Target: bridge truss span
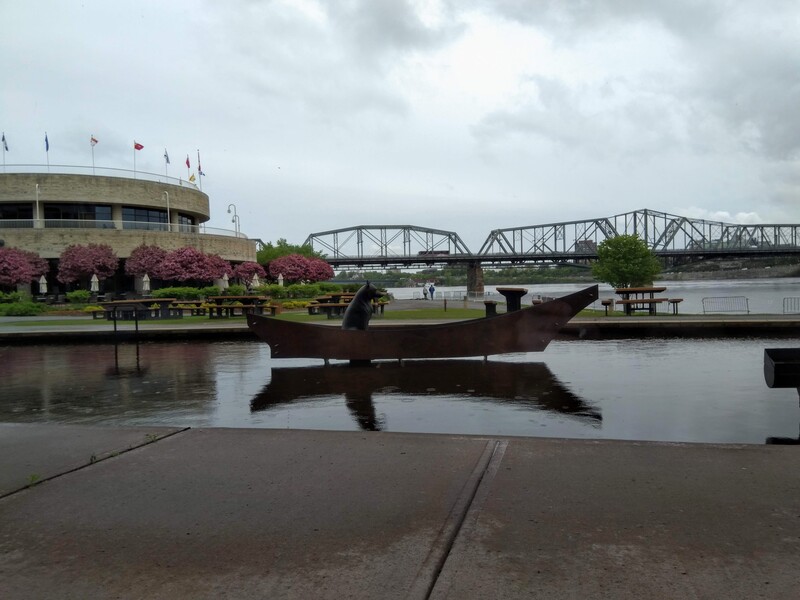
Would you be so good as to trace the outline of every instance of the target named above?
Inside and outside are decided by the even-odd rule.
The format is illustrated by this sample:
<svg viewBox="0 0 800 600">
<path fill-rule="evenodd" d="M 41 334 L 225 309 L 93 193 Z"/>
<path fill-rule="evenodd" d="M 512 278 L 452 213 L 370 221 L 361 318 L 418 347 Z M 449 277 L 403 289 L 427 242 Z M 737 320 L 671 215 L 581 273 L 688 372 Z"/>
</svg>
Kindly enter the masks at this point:
<svg viewBox="0 0 800 600">
<path fill-rule="evenodd" d="M 524 262 L 550 259 L 582 260 L 596 258 L 598 245 L 607 239 L 622 235 L 635 235 L 645 241 L 650 249 L 662 257 L 700 258 L 714 256 L 740 256 L 764 254 L 800 254 L 800 225 L 749 225 L 689 218 L 651 210 L 645 209 L 613 216 L 586 220 L 492 230 L 477 255 L 487 263 L 507 257 Z"/>
<path fill-rule="evenodd" d="M 409 225 L 385 225 L 359 226 L 310 234 L 304 243 L 322 254 L 333 267 L 408 268 L 438 265 L 465 265 L 471 268 L 481 265 L 559 264 L 564 263 L 584 264 L 597 258 L 598 247 L 603 241 L 622 235 L 634 235 L 645 241 L 657 256 L 668 262 L 730 257 L 781 256 L 800 256 L 800 224 L 737 224 L 690 218 L 647 209 L 643 209 L 608 217 L 492 230 L 477 254 L 472 254 L 456 232 Z"/>
<path fill-rule="evenodd" d="M 471 252 L 456 232 L 409 225 L 365 225 L 326 231 L 309 235 L 304 243 L 323 253 L 327 261 L 334 266 L 360 265 L 401 266 L 426 265 L 448 261 L 461 257 L 473 257 Z"/>
</svg>

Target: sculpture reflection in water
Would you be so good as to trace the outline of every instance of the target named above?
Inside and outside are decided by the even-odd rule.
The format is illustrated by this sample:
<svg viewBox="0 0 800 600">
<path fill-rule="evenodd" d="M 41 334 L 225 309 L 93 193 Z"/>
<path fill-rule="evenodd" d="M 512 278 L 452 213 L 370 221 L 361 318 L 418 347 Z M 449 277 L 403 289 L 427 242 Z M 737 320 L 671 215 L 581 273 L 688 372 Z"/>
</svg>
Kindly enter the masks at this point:
<svg viewBox="0 0 800 600">
<path fill-rule="evenodd" d="M 387 429 L 386 417 L 376 414 L 373 397 L 378 394 L 401 396 L 447 398 L 452 401 L 501 403 L 520 410 L 543 411 L 567 416 L 591 427 L 600 427 L 602 420 L 601 413 L 563 385 L 544 363 L 524 363 L 458 360 L 416 361 L 376 363 L 372 365 L 354 366 L 347 364 L 328 366 L 273 369 L 271 380 L 251 402 L 251 411 L 256 412 L 282 408 L 285 404 L 310 402 L 335 395 L 344 395 L 346 406 L 361 429 L 371 431 Z"/>
</svg>

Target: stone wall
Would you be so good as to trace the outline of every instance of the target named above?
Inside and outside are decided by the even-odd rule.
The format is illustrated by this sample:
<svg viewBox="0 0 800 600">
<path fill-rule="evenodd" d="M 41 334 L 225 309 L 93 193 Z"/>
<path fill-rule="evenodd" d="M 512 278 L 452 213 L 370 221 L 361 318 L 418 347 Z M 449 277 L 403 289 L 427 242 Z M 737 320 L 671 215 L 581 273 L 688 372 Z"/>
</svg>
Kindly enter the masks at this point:
<svg viewBox="0 0 800 600">
<path fill-rule="evenodd" d="M 143 244 L 158 246 L 168 251 L 184 247 L 193 247 L 207 254 L 217 254 L 226 260 L 238 262 L 256 260 L 256 245 L 254 241 L 245 238 L 197 233 L 181 233 L 160 231 L 100 229 L 54 229 L 4 229 L 0 231 L 0 238 L 4 239 L 6 247 L 15 247 L 36 252 L 44 259 L 58 258 L 67 246 L 77 244 L 85 245 L 91 243 L 108 245 L 113 248 L 119 258 L 127 258 L 133 249 Z"/>
</svg>

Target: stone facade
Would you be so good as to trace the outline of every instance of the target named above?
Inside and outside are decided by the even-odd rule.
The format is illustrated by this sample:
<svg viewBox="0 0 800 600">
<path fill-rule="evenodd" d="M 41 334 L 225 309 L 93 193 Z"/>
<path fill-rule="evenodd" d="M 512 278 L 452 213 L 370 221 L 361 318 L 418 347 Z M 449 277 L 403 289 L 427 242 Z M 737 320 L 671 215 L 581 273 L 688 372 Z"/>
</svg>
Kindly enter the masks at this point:
<svg viewBox="0 0 800 600">
<path fill-rule="evenodd" d="M 25 226 L 0 219 L 0 237 L 6 245 L 32 251 L 47 259 L 56 259 L 68 245 L 94 243 L 111 245 L 119 258 L 127 258 L 132 250 L 141 244 L 156 245 L 168 250 L 189 246 L 209 254 L 217 254 L 230 262 L 256 261 L 256 243 L 242 236 L 209 234 L 201 231 L 200 225 L 210 218 L 208 196 L 194 186 L 185 182 L 167 183 L 142 179 L 88 175 L 39 173 L 0 174 L 0 204 L 30 204 L 33 220 L 32 226 Z M 103 228 L 96 228 L 92 222 L 68 223 L 64 226 L 43 221 L 42 206 L 55 203 L 84 204 L 112 206 L 111 220 L 105 223 Z M 161 231 L 125 228 L 122 219 L 122 207 L 169 211 L 171 231 Z M 196 226 L 181 225 L 180 217 L 192 219 Z"/>
</svg>

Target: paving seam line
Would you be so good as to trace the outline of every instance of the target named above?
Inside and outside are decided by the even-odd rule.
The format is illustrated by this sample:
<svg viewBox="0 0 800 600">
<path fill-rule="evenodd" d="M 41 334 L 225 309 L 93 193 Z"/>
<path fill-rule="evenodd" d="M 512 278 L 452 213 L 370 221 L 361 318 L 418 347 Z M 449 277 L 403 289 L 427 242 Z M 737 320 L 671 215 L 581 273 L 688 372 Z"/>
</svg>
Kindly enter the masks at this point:
<svg viewBox="0 0 800 600">
<path fill-rule="evenodd" d="M 472 472 L 466 481 L 437 536 L 432 544 L 431 549 L 419 570 L 406 597 L 409 600 L 427 600 L 432 594 L 452 548 L 472 507 L 474 501 L 486 478 L 487 473 L 493 473 L 487 482 L 488 486 L 505 451 L 507 441 L 489 440 L 486 445 Z"/>
<path fill-rule="evenodd" d="M 426 600 L 440 600 L 448 597 L 448 593 L 464 553 L 458 551 L 458 547 L 468 543 L 472 533 L 475 529 L 484 504 L 489 495 L 492 483 L 498 471 L 508 445 L 508 440 L 496 441 L 495 450 L 471 502 L 465 515 L 457 537 L 451 546 L 451 550 L 448 554 L 428 597 Z"/>
<path fill-rule="evenodd" d="M 35 487 L 41 484 L 75 472 L 94 465 L 109 459 L 158 442 L 184 432 L 188 431 L 192 427 L 185 427 L 137 445 L 120 450 L 111 452 L 106 455 L 98 457 L 92 454 L 92 459 L 88 463 L 80 465 L 44 478 L 40 479 L 33 483 L 0 495 L 0 500 L 21 492 Z"/>
</svg>

